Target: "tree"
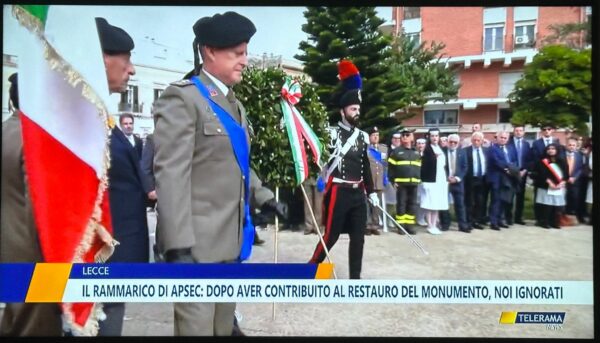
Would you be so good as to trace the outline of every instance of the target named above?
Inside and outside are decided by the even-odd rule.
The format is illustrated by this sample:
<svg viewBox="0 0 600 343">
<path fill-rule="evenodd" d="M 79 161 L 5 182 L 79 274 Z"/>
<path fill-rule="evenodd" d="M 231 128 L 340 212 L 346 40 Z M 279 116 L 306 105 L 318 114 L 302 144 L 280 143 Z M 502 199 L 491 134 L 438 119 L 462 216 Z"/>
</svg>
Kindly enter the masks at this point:
<svg viewBox="0 0 600 343">
<path fill-rule="evenodd" d="M 443 43 L 431 42 L 427 48 L 426 42 L 418 43 L 401 35 L 393 44 L 392 54 L 389 60 L 390 69 L 387 86 L 388 91 L 385 97 L 396 109 L 402 109 L 404 113 L 402 119 L 407 119 L 415 115 L 409 108 L 414 107 L 421 107 L 429 100 L 447 101 L 457 96 L 460 85 L 455 83 L 454 72 L 450 69 L 446 68 L 444 63 L 440 63 L 444 56 L 442 52 L 445 47 Z"/>
<path fill-rule="evenodd" d="M 294 57 L 304 62 L 304 72 L 308 74 L 317 85 L 316 90 L 319 97 L 327 109 L 331 124 L 339 120 L 339 100 L 343 92 L 343 87 L 337 77 L 337 62 L 343 58 L 351 60 L 359 69 L 363 82 L 361 113 L 361 127 L 376 125 L 382 127 L 389 127 L 396 124 L 396 120 L 388 115 L 395 109 L 384 96 L 387 91 L 386 86 L 386 79 L 389 68 L 385 62 L 389 55 L 391 38 L 381 33 L 378 28 L 385 21 L 376 16 L 375 7 L 308 7 L 304 14 L 307 21 L 301 29 L 309 35 L 308 41 L 302 41 L 298 46 L 304 53 Z"/>
<path fill-rule="evenodd" d="M 591 44 L 592 40 L 591 31 L 591 20 L 583 22 L 558 24 L 553 24 L 548 27 L 552 32 L 552 33 L 544 38 L 542 42 L 543 45 L 562 44 L 574 49 L 583 49 L 587 44 Z"/>
<path fill-rule="evenodd" d="M 244 70 L 242 82 L 234 87 L 235 92 L 247 111 L 248 119 L 252 128 L 251 166 L 264 183 L 274 186 L 295 186 L 295 176 L 292 152 L 285 128 L 282 124 L 281 91 L 286 75 L 281 69 L 271 68 L 264 69 L 251 67 Z M 304 77 L 299 79 L 303 95 L 296 107 L 318 137 L 322 145 L 326 145 L 329 139 L 327 131 L 327 114 L 324 106 L 319 100 L 314 87 Z M 311 174 L 316 175 L 319 171 L 316 163 L 309 163 Z M 325 151 L 322 158 L 328 158 Z M 308 155 L 309 149 L 307 145 L 306 150 Z"/>
<path fill-rule="evenodd" d="M 541 49 L 530 64 L 525 67 L 523 77 L 515 84 L 515 88 L 509 96 L 509 102 L 513 113 L 512 124 L 530 124 L 536 126 L 540 126 L 548 124 L 574 129 L 581 134 L 586 134 L 588 129 L 586 124 L 589 120 L 591 113 L 592 94 L 591 49 L 578 51 L 563 45 L 548 45 Z"/>
</svg>

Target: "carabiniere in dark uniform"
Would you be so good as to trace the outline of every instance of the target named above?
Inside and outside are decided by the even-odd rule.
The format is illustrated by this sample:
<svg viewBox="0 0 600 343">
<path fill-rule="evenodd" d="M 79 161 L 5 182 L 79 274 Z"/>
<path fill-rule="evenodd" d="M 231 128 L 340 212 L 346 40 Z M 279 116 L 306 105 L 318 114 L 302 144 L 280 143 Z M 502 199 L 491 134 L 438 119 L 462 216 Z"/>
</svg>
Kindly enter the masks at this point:
<svg viewBox="0 0 600 343">
<path fill-rule="evenodd" d="M 324 240 L 328 250 L 335 244 L 342 232 L 350 234 L 349 257 L 349 274 L 351 279 L 360 279 L 364 240 L 364 234 L 367 218 L 367 201 L 366 194 L 374 195 L 370 166 L 367 150 L 369 142 L 368 135 L 343 119 L 330 129 L 331 142 L 329 147 L 333 153 L 324 170 L 330 170 L 333 163 L 338 165 L 326 176 L 327 180 L 323 203 L 323 223 L 325 227 Z M 353 104 L 360 104 L 360 90 L 350 90 L 342 97 L 341 104 L 342 110 Z M 320 263 L 326 258 L 325 252 L 320 242 L 319 242 L 309 263 Z M 354 141 L 344 155 L 343 148 L 349 139 Z"/>
</svg>

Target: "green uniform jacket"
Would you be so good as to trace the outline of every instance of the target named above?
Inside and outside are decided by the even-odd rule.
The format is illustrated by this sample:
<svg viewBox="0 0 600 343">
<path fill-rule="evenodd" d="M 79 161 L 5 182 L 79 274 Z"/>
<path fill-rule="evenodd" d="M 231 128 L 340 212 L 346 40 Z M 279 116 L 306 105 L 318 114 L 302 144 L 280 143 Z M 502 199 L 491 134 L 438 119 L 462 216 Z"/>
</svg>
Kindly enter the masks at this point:
<svg viewBox="0 0 600 343">
<path fill-rule="evenodd" d="M 153 111 L 155 124 L 154 139 L 155 146 L 154 169 L 158 202 L 157 241 L 160 251 L 166 251 L 172 249 L 191 248 L 194 259 L 199 262 L 220 262 L 233 261 L 239 256 L 243 229 L 244 203 L 244 181 L 225 128 L 211 108 L 208 102 L 190 80 L 181 80 L 171 84 L 156 102 Z M 225 96 L 204 72 L 200 72 L 199 78 L 212 94 L 212 99 L 231 114 L 235 120 L 247 130 L 245 110 L 238 100 L 239 113 L 235 113 Z"/>
</svg>

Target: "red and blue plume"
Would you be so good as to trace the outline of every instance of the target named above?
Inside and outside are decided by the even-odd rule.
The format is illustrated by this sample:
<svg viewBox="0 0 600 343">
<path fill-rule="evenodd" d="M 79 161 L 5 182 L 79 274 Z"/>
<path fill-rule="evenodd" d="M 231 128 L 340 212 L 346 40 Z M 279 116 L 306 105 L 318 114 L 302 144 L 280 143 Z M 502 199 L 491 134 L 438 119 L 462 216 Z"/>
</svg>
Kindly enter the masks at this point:
<svg viewBox="0 0 600 343">
<path fill-rule="evenodd" d="M 346 90 L 357 89 L 362 89 L 362 80 L 358 68 L 350 61 L 345 59 L 343 59 L 338 62 L 338 77 L 342 82 Z"/>
</svg>

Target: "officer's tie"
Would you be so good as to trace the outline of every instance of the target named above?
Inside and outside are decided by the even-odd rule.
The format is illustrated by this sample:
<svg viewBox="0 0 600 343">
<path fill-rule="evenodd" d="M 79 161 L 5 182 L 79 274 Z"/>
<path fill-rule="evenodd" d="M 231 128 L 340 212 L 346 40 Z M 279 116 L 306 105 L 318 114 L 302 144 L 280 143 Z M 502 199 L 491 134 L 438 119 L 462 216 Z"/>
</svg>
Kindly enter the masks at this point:
<svg viewBox="0 0 600 343">
<path fill-rule="evenodd" d="M 237 103 L 234 92 L 233 91 L 230 87 L 229 90 L 226 96 L 227 99 L 230 104 L 231 108 L 233 111 L 234 118 L 239 118 L 239 111 Z"/>
</svg>

